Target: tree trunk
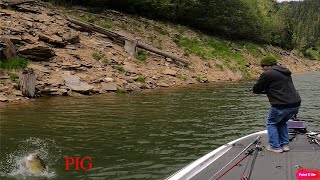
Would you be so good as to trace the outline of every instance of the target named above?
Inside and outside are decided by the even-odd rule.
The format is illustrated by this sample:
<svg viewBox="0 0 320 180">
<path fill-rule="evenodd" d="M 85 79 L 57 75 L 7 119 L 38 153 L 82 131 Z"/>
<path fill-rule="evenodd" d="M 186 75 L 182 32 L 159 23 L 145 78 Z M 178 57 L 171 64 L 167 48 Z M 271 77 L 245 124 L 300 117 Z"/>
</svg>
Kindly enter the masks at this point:
<svg viewBox="0 0 320 180">
<path fill-rule="evenodd" d="M 130 38 L 112 31 L 93 24 L 91 23 L 85 23 L 69 17 L 67 17 L 67 20 L 85 29 L 92 31 L 99 32 L 99 33 L 104 34 L 108 36 L 115 41 L 121 43 L 121 44 L 125 44 L 126 41 L 134 42 L 135 40 L 130 39 Z M 172 60 L 183 64 L 188 65 L 189 63 L 187 60 L 180 58 L 170 53 L 163 51 L 145 43 L 137 41 L 137 47 L 140 48 L 144 49 L 157 54 L 167 57 L 171 58 Z"/>
<path fill-rule="evenodd" d="M 21 90 L 23 95 L 27 97 L 35 97 L 35 86 L 36 78 L 35 74 L 33 70 L 23 70 L 19 77 L 19 81 L 20 87 Z"/>
</svg>

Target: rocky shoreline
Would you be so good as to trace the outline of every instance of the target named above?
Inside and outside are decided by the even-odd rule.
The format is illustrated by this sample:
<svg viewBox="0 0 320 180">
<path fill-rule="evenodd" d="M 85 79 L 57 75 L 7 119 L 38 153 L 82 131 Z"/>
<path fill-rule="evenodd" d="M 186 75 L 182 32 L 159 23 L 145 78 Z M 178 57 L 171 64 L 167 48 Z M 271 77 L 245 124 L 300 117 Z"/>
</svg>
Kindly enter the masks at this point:
<svg viewBox="0 0 320 180">
<path fill-rule="evenodd" d="M 63 11 L 48 6 L 44 3 L 32 0 L 0 0 L 0 58 L 7 59 L 17 56 L 31 60 L 26 67 L 36 75 L 35 97 L 48 96 L 72 96 L 109 93 L 110 92 L 127 92 L 166 87 L 170 87 L 191 84 L 221 81 L 237 81 L 243 78 L 241 71 L 233 71 L 227 68 L 219 68 L 224 62 L 218 59 L 213 62 L 195 55 L 185 57 L 191 63 L 187 66 L 176 63 L 172 59 L 149 53 L 147 60 L 140 60 L 127 54 L 123 47 L 105 35 L 85 30 L 80 27 L 69 22 L 65 16 L 65 12 L 69 13 L 73 11 Z M 12 75 L 21 76 L 21 70 L 1 70 L 0 75 L 0 102 L 14 102 L 29 99 L 21 92 L 19 78 L 12 78 Z M 319 71 L 320 67 L 319 62 L 301 59 L 291 53 L 269 45 L 265 50 L 281 56 L 281 62 L 294 72 Z M 161 41 L 163 49 L 180 57 L 184 56 L 184 51 L 172 42 L 172 37 L 168 36 Z M 244 52 L 244 56 L 250 60 L 247 66 L 252 77 L 258 77 L 260 70 L 258 63 L 259 59 L 255 58 Z M 115 28 L 119 32 L 151 44 L 150 36 L 139 35 L 134 32 Z M 114 21 L 121 22 L 125 19 L 129 18 L 120 13 L 114 12 L 110 16 Z M 139 19 L 143 23 L 155 24 L 153 20 Z M 173 30 L 170 34 L 174 35 Z"/>
</svg>

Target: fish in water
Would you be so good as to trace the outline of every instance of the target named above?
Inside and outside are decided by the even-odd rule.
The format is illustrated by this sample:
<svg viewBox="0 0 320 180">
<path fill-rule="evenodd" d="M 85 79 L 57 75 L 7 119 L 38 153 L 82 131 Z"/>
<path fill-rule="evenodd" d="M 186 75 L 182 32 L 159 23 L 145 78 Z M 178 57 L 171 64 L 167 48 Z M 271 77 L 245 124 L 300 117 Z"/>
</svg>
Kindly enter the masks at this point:
<svg viewBox="0 0 320 180">
<path fill-rule="evenodd" d="M 30 153 L 26 158 L 25 164 L 27 169 L 30 174 L 35 176 L 39 176 L 46 171 L 46 166 L 44 162 L 39 156 L 39 155 L 35 153 Z"/>
</svg>

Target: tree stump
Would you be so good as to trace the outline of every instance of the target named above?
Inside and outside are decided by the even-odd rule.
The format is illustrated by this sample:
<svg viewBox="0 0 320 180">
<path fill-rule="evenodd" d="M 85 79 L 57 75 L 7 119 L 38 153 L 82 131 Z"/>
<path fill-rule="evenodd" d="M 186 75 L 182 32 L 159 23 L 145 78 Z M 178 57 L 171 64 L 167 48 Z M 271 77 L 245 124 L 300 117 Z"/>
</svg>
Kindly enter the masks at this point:
<svg viewBox="0 0 320 180">
<path fill-rule="evenodd" d="M 23 95 L 27 97 L 35 97 L 35 88 L 36 76 L 33 70 L 31 69 L 27 69 L 22 71 L 19 77 L 19 82 L 20 88 L 22 92 Z"/>
<path fill-rule="evenodd" d="M 136 55 L 136 51 L 137 41 L 135 40 L 125 40 L 124 50 L 125 48 L 125 50 L 130 56 L 135 57 Z"/>
</svg>

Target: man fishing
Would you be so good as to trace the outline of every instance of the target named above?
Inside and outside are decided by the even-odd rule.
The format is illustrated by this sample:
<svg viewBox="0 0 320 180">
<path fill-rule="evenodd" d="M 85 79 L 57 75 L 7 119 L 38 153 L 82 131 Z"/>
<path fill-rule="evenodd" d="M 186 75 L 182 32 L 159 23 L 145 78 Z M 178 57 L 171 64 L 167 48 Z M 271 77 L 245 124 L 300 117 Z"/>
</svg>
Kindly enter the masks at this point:
<svg viewBox="0 0 320 180">
<path fill-rule="evenodd" d="M 277 65 L 277 59 L 271 56 L 267 56 L 261 60 L 260 64 L 264 72 L 260 76 L 258 80 L 252 89 L 253 93 L 258 94 L 267 94 L 271 106 L 269 110 L 266 124 L 267 126 L 269 145 L 265 148 L 272 152 L 281 153 L 285 151 L 289 151 L 289 136 L 288 134 L 287 121 L 294 116 L 293 115 L 297 114 L 301 103 L 301 99 L 299 95 L 294 86 L 291 76 L 291 71 L 283 66 Z"/>
</svg>

